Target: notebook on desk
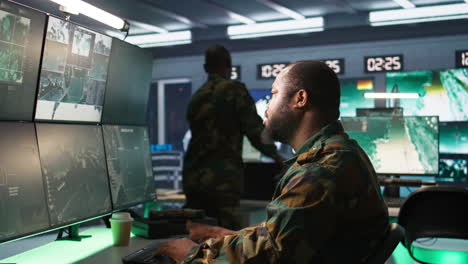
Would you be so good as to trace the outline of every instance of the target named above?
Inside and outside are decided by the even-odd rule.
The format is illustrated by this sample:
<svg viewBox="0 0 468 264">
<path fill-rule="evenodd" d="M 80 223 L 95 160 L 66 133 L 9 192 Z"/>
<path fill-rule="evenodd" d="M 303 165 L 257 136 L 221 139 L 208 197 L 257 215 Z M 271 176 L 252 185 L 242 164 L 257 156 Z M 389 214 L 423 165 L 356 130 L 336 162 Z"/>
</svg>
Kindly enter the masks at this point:
<svg viewBox="0 0 468 264">
<path fill-rule="evenodd" d="M 135 251 L 121 259 L 124 264 L 176 264 L 176 262 L 170 258 L 166 256 L 154 256 L 154 253 L 159 246 L 163 242 L 159 241 L 150 244 L 140 249 Z"/>
</svg>

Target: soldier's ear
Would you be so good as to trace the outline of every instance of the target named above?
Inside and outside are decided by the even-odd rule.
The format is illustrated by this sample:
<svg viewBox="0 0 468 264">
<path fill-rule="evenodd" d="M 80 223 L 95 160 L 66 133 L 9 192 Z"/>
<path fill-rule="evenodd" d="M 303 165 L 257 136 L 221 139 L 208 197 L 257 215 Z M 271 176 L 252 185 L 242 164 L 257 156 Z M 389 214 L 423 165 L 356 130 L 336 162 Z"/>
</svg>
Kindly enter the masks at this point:
<svg viewBox="0 0 468 264">
<path fill-rule="evenodd" d="M 309 96 L 306 90 L 302 89 L 301 89 L 297 91 L 293 97 L 293 106 L 296 108 L 300 109 L 304 109 L 307 105 L 308 100 L 308 96 Z"/>
</svg>

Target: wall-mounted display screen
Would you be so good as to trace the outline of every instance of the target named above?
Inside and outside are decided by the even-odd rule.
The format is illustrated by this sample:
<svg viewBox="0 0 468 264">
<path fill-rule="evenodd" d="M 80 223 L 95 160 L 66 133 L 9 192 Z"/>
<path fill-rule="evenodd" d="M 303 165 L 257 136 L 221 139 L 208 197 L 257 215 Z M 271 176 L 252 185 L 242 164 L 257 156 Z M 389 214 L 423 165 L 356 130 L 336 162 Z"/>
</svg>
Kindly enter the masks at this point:
<svg viewBox="0 0 468 264">
<path fill-rule="evenodd" d="M 337 75 L 344 74 L 345 72 L 345 60 L 342 58 L 338 58 L 340 59 L 324 59 L 320 60 L 327 64 Z"/>
<path fill-rule="evenodd" d="M 369 92 L 374 92 L 374 84 L 373 79 L 367 79 L 365 78 L 361 79 L 340 79 L 341 92 L 340 113 L 341 116 L 356 116 L 356 108 L 373 108 L 375 104 L 374 103 L 374 99 L 364 97 L 364 93 Z"/>
<path fill-rule="evenodd" d="M 137 47 L 115 38 L 112 45 L 111 60 L 109 70 L 108 87 L 106 91 L 102 123 L 109 124 L 120 124 L 143 125 L 146 123 L 146 115 L 149 92 L 152 77 L 153 56 L 150 50 Z"/>
<path fill-rule="evenodd" d="M 1 221 L 0 230 L 0 242 L 23 236 L 33 232 L 41 231 L 49 227 L 49 221 L 40 163 L 35 131 L 34 124 L 30 123 L 26 123 L 0 122 L 0 217 Z"/>
<path fill-rule="evenodd" d="M 364 57 L 364 68 L 366 73 L 385 72 L 394 72 L 403 71 L 404 65 L 403 55 L 384 55 L 380 56 L 370 56 Z"/>
<path fill-rule="evenodd" d="M 464 121 L 468 120 L 468 69 L 447 69 L 449 70 L 412 72 L 390 73 L 386 73 L 386 86 L 387 92 L 398 93 L 416 93 L 420 97 L 411 99 L 395 99 L 389 100 L 389 107 L 403 107 L 405 115 L 438 115 L 441 121 Z"/>
<path fill-rule="evenodd" d="M 241 66 L 239 65 L 235 65 L 237 66 L 232 66 L 232 68 L 230 78 L 232 80 L 240 80 L 241 78 Z"/>
<path fill-rule="evenodd" d="M 255 102 L 257 113 L 264 121 L 265 119 L 265 113 L 268 103 L 271 98 L 271 91 L 266 89 L 260 89 L 258 90 L 249 90 L 250 95 L 251 95 Z M 253 147 L 247 137 L 244 137 L 243 142 L 243 151 L 242 156 L 245 161 L 252 161 L 256 162 L 260 161 L 267 162 L 272 162 L 272 159 L 264 155 L 254 147 Z M 285 158 L 293 157 L 293 150 L 289 145 L 278 142 L 274 142 L 280 155 Z"/>
<path fill-rule="evenodd" d="M 36 120 L 52 120 L 73 121 L 100 122 L 101 118 L 107 79 L 107 75 L 112 42 L 112 38 L 57 18 L 49 17 L 39 86 L 37 106 L 35 116 Z"/>
<path fill-rule="evenodd" d="M 155 199 L 155 189 L 150 154 L 149 140 L 146 127 L 130 126 L 119 126 L 103 125 L 103 131 L 107 162 L 112 194 L 113 208 L 118 209 L 128 207 L 135 204 Z"/>
<path fill-rule="evenodd" d="M 439 124 L 440 134 L 440 153 L 464 154 L 468 154 L 468 122 L 442 122 Z"/>
<path fill-rule="evenodd" d="M 96 125 L 81 125 L 36 123 L 36 127 L 40 157 L 46 190 L 51 226 L 59 226 L 101 215 L 111 211 L 111 200 L 102 133 L 101 127 Z"/>
<path fill-rule="evenodd" d="M 0 1 L 0 119 L 5 120 L 23 120 L 32 121 L 39 69 L 40 61 L 46 17 L 45 15 L 34 10 L 5 1 Z"/>
<path fill-rule="evenodd" d="M 467 159 L 459 158 L 441 158 L 440 160 L 439 169 L 439 173 L 438 177 L 448 179 L 455 182 L 466 181 L 468 180 L 468 164 Z"/>
<path fill-rule="evenodd" d="M 460 51 L 456 51 L 455 56 L 456 61 L 455 63 L 455 67 L 458 68 L 468 68 L 468 51 L 466 50 L 458 50 Z"/>
<path fill-rule="evenodd" d="M 392 116 L 394 117 L 344 117 L 341 121 L 346 132 L 351 138 L 355 139 L 364 150 L 370 158 L 377 173 L 382 174 L 392 174 L 405 175 L 409 174 L 424 175 L 438 175 L 439 150 L 438 141 L 439 137 L 438 124 L 438 119 L 436 116 L 402 117 Z"/>
<path fill-rule="evenodd" d="M 276 78 L 279 73 L 290 63 L 288 62 L 279 62 L 277 63 L 258 64 L 257 67 L 257 79 L 272 79 Z"/>
</svg>

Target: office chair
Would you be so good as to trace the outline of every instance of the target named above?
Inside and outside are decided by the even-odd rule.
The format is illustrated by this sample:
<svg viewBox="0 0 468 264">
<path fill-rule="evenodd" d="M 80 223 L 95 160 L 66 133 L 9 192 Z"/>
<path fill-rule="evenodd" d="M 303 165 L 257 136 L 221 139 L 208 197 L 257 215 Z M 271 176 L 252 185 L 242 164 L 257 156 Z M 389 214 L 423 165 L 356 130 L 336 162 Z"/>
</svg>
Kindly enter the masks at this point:
<svg viewBox="0 0 468 264">
<path fill-rule="evenodd" d="M 400 209 L 398 222 L 406 231 L 404 245 L 413 259 L 422 263 L 427 263 L 417 258 L 414 254 L 414 249 L 413 242 L 420 238 L 445 238 L 468 239 L 468 190 L 463 188 L 434 186 L 422 188 L 417 190 L 410 195 Z"/>
<path fill-rule="evenodd" d="M 164 152 L 155 152 L 151 154 L 154 178 L 157 183 L 158 188 L 177 189 L 181 188 L 182 175 L 183 165 L 183 153 L 179 151 L 168 151 Z"/>
<path fill-rule="evenodd" d="M 385 239 L 383 242 L 373 255 L 368 259 L 367 264 L 381 264 L 385 262 L 390 256 L 393 252 L 396 247 L 397 247 L 398 243 L 404 240 L 405 231 L 401 226 L 395 223 L 392 223 Z"/>
</svg>

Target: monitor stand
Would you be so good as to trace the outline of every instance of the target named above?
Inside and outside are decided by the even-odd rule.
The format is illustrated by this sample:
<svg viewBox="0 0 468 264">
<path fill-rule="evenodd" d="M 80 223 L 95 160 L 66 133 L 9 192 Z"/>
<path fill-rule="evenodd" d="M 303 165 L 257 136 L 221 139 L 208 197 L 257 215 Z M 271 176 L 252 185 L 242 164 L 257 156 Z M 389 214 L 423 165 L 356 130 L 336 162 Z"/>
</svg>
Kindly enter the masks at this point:
<svg viewBox="0 0 468 264">
<path fill-rule="evenodd" d="M 79 224 L 75 224 L 68 227 L 62 228 L 59 231 L 56 241 L 60 241 L 64 240 L 69 241 L 81 241 L 82 239 L 91 237 L 91 235 L 79 235 Z M 67 235 L 65 236 L 64 237 L 64 232 Z"/>
<path fill-rule="evenodd" d="M 383 196 L 386 197 L 399 198 L 400 196 L 400 185 L 396 184 L 392 184 L 384 186 Z M 393 178 L 400 178 L 400 176 L 394 175 L 393 174 Z"/>
</svg>

